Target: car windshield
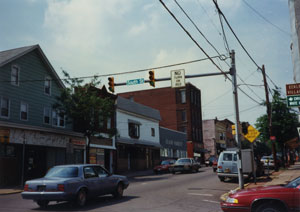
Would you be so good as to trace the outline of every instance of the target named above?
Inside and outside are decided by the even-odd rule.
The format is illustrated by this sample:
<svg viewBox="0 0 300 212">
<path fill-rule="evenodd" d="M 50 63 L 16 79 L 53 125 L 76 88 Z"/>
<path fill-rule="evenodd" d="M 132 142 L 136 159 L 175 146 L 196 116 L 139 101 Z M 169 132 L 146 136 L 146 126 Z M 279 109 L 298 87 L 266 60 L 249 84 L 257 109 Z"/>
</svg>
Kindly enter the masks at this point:
<svg viewBox="0 0 300 212">
<path fill-rule="evenodd" d="M 166 165 L 170 164 L 170 161 L 162 161 L 161 165 Z"/>
<path fill-rule="evenodd" d="M 176 161 L 176 164 L 181 164 L 190 163 L 190 159 L 180 159 Z"/>
<path fill-rule="evenodd" d="M 287 184 L 286 183 L 285 187 L 290 188 L 295 188 L 299 186 L 300 184 L 300 177 L 297 178 L 293 180 Z"/>
<path fill-rule="evenodd" d="M 48 172 L 45 177 L 52 177 L 69 178 L 78 177 L 78 168 L 76 167 L 54 167 L 52 168 L 48 171 Z"/>
</svg>

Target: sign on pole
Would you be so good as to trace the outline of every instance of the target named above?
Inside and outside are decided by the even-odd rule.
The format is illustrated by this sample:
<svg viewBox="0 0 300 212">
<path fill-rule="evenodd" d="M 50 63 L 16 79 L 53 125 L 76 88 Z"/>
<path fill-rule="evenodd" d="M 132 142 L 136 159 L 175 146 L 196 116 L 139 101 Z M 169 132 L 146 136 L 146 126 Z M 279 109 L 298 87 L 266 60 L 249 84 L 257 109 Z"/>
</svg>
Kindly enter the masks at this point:
<svg viewBox="0 0 300 212">
<path fill-rule="evenodd" d="M 300 83 L 296 83 L 298 84 L 286 84 L 286 94 L 287 96 L 300 95 Z"/>
<path fill-rule="evenodd" d="M 171 73 L 171 87 L 173 88 L 184 87 L 185 85 L 185 70 L 183 69 L 179 69 L 181 70 L 172 70 Z"/>
<path fill-rule="evenodd" d="M 261 133 L 252 126 L 250 124 L 248 127 L 248 133 L 245 135 L 244 136 L 248 141 L 252 143 L 260 134 Z"/>
<path fill-rule="evenodd" d="M 144 78 L 140 78 L 140 79 L 127 80 L 126 85 L 133 85 L 140 84 L 144 84 Z"/>
<path fill-rule="evenodd" d="M 296 107 L 300 106 L 300 95 L 296 95 L 298 96 L 287 96 L 287 106 L 290 107 Z"/>
</svg>

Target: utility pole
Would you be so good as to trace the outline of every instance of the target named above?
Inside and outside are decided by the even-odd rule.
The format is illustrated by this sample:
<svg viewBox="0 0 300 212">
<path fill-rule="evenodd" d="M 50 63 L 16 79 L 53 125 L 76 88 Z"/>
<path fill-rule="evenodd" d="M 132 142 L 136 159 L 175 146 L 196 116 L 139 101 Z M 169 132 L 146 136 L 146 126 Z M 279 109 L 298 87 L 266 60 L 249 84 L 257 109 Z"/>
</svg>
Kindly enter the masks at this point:
<svg viewBox="0 0 300 212">
<path fill-rule="evenodd" d="M 231 58 L 231 64 L 230 73 L 232 76 L 232 85 L 234 102 L 235 112 L 235 122 L 236 136 L 236 140 L 238 144 L 238 173 L 239 185 L 240 189 L 243 189 L 244 188 L 244 184 L 242 168 L 242 162 L 241 151 L 242 149 L 239 125 L 240 122 L 239 117 L 238 95 L 237 90 L 237 80 L 236 76 L 235 57 L 235 53 L 233 49 L 230 54 Z"/>
<path fill-rule="evenodd" d="M 268 123 L 270 139 L 272 138 L 270 137 L 273 136 L 272 127 L 272 116 L 271 105 L 269 99 L 268 86 L 266 78 L 265 70 L 265 66 L 263 64 L 261 69 L 263 77 L 265 90 L 266 98 L 267 111 L 268 119 Z M 276 152 L 275 141 L 273 141 L 271 140 L 272 144 L 272 148 L 273 158 L 274 162 L 275 170 L 278 170 L 278 166 Z"/>
</svg>

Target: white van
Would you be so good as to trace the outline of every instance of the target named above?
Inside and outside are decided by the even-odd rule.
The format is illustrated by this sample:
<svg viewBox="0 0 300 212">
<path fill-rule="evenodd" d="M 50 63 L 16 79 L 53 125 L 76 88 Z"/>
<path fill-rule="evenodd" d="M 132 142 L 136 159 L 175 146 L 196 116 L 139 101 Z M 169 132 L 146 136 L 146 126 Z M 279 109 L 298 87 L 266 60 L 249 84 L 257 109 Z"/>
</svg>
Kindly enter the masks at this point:
<svg viewBox="0 0 300 212">
<path fill-rule="evenodd" d="M 221 153 L 218 160 L 217 170 L 217 174 L 220 180 L 220 181 L 224 181 L 226 177 L 227 178 L 237 178 L 238 176 L 238 155 L 236 150 L 228 150 L 221 152 Z M 249 150 L 242 150 L 242 157 L 244 158 L 242 168 L 243 166 L 243 177 L 245 178 L 249 178 L 251 177 L 253 172 L 252 169 L 252 164 L 250 164 L 255 162 L 251 160 L 252 156 L 252 152 Z M 254 170 L 256 170 L 255 166 L 254 168 L 253 166 Z"/>
</svg>

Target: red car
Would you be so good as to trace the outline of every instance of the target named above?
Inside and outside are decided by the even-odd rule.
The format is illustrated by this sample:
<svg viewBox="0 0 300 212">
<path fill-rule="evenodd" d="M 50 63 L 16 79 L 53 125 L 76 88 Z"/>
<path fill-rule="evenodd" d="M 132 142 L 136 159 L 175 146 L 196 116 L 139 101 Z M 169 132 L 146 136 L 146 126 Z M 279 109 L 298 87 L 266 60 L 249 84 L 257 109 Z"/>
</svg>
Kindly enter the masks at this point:
<svg viewBox="0 0 300 212">
<path fill-rule="evenodd" d="M 279 212 L 300 211 L 300 176 L 292 181 L 285 185 L 266 186 L 242 190 L 234 191 L 230 192 L 227 198 L 221 203 L 221 207 L 224 212 L 272 212 Z"/>
<path fill-rule="evenodd" d="M 169 169 L 171 165 L 175 163 L 175 160 L 165 160 L 161 162 L 161 164 L 155 167 L 154 167 L 153 171 L 156 175 L 157 174 L 165 172 L 169 172 Z"/>
</svg>

